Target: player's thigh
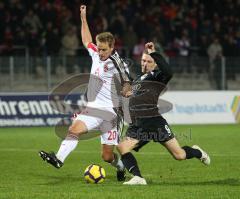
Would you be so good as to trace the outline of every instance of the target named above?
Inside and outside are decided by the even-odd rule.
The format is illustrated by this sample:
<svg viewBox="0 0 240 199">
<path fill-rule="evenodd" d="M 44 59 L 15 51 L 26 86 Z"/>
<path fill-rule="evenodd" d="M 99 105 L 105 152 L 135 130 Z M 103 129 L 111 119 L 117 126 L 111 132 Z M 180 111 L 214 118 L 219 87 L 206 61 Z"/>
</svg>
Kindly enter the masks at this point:
<svg viewBox="0 0 240 199">
<path fill-rule="evenodd" d="M 121 155 L 125 154 L 129 152 L 135 148 L 139 142 L 139 140 L 133 138 L 127 137 L 125 138 L 123 138 L 125 139 L 121 141 L 117 147 L 117 148 Z"/>
<path fill-rule="evenodd" d="M 87 113 L 85 114 L 78 114 L 73 120 L 72 124 L 69 129 L 70 132 L 81 134 L 86 133 L 89 131 L 96 130 L 98 130 L 100 125 L 101 125 L 102 121 L 102 119 L 100 118 L 94 117 L 90 115 L 87 115 Z"/>
<path fill-rule="evenodd" d="M 86 124 L 82 121 L 80 120 L 74 120 L 69 128 L 69 132 L 72 133 L 79 135 L 86 133 L 88 131 L 87 128 Z"/>
<path fill-rule="evenodd" d="M 120 143 L 117 148 L 120 153 L 121 154 L 125 154 L 129 152 L 134 149 L 136 151 L 137 151 L 141 148 L 146 144 L 149 142 L 149 141 L 142 139 L 146 136 L 141 136 L 143 135 L 141 129 L 143 129 L 135 125 L 129 125 L 128 130 L 127 128 L 126 136 Z"/>
<path fill-rule="evenodd" d="M 186 154 L 185 153 L 185 152 L 181 147 L 176 139 L 177 138 L 173 138 L 169 140 L 168 141 L 163 143 L 163 144 L 168 151 L 172 154 L 174 158 L 179 160 L 184 159 L 185 159 Z"/>
</svg>

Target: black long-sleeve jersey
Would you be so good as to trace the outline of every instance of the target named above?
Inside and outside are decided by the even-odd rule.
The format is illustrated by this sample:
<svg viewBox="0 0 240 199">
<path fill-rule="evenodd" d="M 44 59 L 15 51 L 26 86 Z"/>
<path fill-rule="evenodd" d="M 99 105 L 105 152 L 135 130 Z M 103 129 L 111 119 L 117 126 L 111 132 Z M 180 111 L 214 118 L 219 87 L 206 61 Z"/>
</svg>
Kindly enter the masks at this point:
<svg viewBox="0 0 240 199">
<path fill-rule="evenodd" d="M 165 89 L 167 84 L 172 77 L 172 72 L 169 65 L 161 55 L 156 52 L 154 52 L 149 55 L 154 59 L 155 63 L 156 61 L 157 66 L 154 70 L 143 75 L 134 80 L 132 85 L 133 93 L 129 99 L 129 110 L 131 117 L 133 123 L 142 123 L 147 122 L 152 119 L 157 117 L 161 117 L 157 106 L 159 97 L 161 93 Z"/>
</svg>

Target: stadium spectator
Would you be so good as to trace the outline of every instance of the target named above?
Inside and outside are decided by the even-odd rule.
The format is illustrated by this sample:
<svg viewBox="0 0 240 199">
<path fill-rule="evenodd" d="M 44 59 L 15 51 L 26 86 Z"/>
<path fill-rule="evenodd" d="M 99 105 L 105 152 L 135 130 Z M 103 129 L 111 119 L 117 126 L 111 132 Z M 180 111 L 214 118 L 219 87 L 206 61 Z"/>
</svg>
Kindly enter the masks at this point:
<svg viewBox="0 0 240 199">
<path fill-rule="evenodd" d="M 178 54 L 183 57 L 188 57 L 190 54 L 190 50 L 189 50 L 191 45 L 190 44 L 190 40 L 188 36 L 188 32 L 186 29 L 184 30 L 183 31 L 180 39 L 176 38 L 175 42 L 177 50 L 178 50 Z"/>
<path fill-rule="evenodd" d="M 72 23 L 72 14 L 70 10 L 64 5 L 61 7 L 60 16 L 59 15 L 61 22 L 60 27 L 61 25 L 61 30 L 63 34 L 63 35 L 67 32 L 68 32 L 70 28 L 71 28 L 73 24 Z"/>
<path fill-rule="evenodd" d="M 207 51 L 207 49 L 209 45 L 208 37 L 205 35 L 201 35 L 200 37 L 199 46 L 198 55 L 201 57 L 206 57 L 208 56 Z"/>
<path fill-rule="evenodd" d="M 236 40 L 237 52 L 237 56 L 240 56 L 240 30 L 238 30 L 238 32 L 236 34 Z"/>
<path fill-rule="evenodd" d="M 7 55 L 11 55 L 12 51 L 13 39 L 13 34 L 10 28 L 11 27 L 6 27 L 3 38 L 4 38 L 3 41 L 2 45 L 0 45 L 0 52 L 2 52 L 2 54 Z"/>
<path fill-rule="evenodd" d="M 75 58 L 77 50 L 79 45 L 79 41 L 76 30 L 76 27 L 69 27 L 69 28 L 66 34 L 63 36 L 62 41 L 62 52 L 64 56 L 66 56 L 67 71 L 68 73 L 72 73 L 73 72 L 73 68 L 76 63 L 76 59 Z"/>
<path fill-rule="evenodd" d="M 61 39 L 59 34 L 59 30 L 55 27 L 54 28 L 52 22 L 48 22 L 47 27 L 47 29 L 44 35 L 45 36 L 44 38 L 45 44 L 44 42 L 46 49 L 46 54 L 49 55 L 58 55 L 59 51 L 61 47 Z"/>
<path fill-rule="evenodd" d="M 155 38 L 159 43 L 164 44 L 165 44 L 165 39 L 164 34 L 162 30 L 162 27 L 159 25 L 156 27 L 155 28 L 151 35 L 151 38 Z"/>
<path fill-rule="evenodd" d="M 42 5 L 39 9 L 39 17 L 40 17 L 42 22 L 44 26 L 48 26 L 46 25 L 50 22 L 54 24 L 56 20 L 57 14 L 56 15 L 56 11 L 53 7 L 53 4 L 49 3 L 51 2 L 46 2 L 48 3 Z"/>
<path fill-rule="evenodd" d="M 126 31 L 124 31 L 123 41 L 125 45 L 129 50 L 130 51 L 132 52 L 134 46 L 137 42 L 137 38 L 138 38 L 136 33 L 133 28 L 133 26 L 129 26 Z"/>
<path fill-rule="evenodd" d="M 145 48 L 145 40 L 146 39 L 142 38 L 138 41 L 139 42 L 135 44 L 133 50 L 133 57 L 135 61 L 139 61 L 142 54 Z"/>
<path fill-rule="evenodd" d="M 110 31 L 116 33 L 120 36 L 123 36 L 126 24 L 126 23 L 125 19 L 121 13 L 122 12 L 118 9 L 112 18 L 110 24 L 110 28 L 109 26 Z"/>
<path fill-rule="evenodd" d="M 42 24 L 39 18 L 35 12 L 31 9 L 27 12 L 29 13 L 24 17 L 23 22 L 23 26 L 24 24 L 25 29 L 34 34 L 37 34 L 40 30 L 42 28 Z"/>
<path fill-rule="evenodd" d="M 226 58 L 226 73 L 227 79 L 230 79 L 235 80 L 236 66 L 235 61 L 236 63 L 236 59 L 235 59 L 238 54 L 238 51 L 237 42 L 232 35 L 225 35 L 223 46 L 223 51 L 224 55 Z"/>
<path fill-rule="evenodd" d="M 95 29 L 96 27 L 96 32 L 103 32 L 108 30 L 108 22 L 106 18 L 103 14 L 104 13 L 99 13 L 98 16 L 94 21 L 95 24 L 94 25 Z M 116 31 L 115 33 L 117 33 Z"/>
<path fill-rule="evenodd" d="M 21 46 L 26 46 L 27 44 L 27 38 L 26 33 L 23 29 L 19 27 L 16 31 L 15 35 L 13 39 L 14 39 L 13 42 L 14 45 Z"/>
<path fill-rule="evenodd" d="M 180 71 L 184 70 L 186 72 L 190 73 L 190 65 L 189 61 L 190 49 L 191 43 L 190 45 L 190 40 L 188 35 L 188 31 L 185 29 L 182 31 L 181 38 L 178 39 L 177 37 L 175 40 L 175 47 L 178 53 L 178 60 L 179 68 L 182 70 Z"/>
<path fill-rule="evenodd" d="M 115 49 L 117 49 L 119 53 L 119 54 L 123 54 L 123 42 L 121 38 L 121 36 L 120 38 L 118 34 L 114 34 L 115 40 Z"/>
<path fill-rule="evenodd" d="M 222 46 L 219 41 L 218 37 L 214 37 L 213 41 L 208 48 L 207 51 L 209 58 L 209 66 L 210 64 L 209 73 L 209 77 L 210 81 L 215 88 L 219 90 L 221 89 L 221 58 L 223 54 L 223 50 Z"/>
<path fill-rule="evenodd" d="M 183 30 L 187 30 L 191 44 L 189 51 L 190 54 L 193 47 L 200 47 L 201 50 L 200 55 L 204 50 L 200 42 L 201 35 L 206 35 L 206 40 L 211 40 L 212 35 L 217 35 L 220 41 L 224 43 L 224 35 L 231 35 L 239 46 L 239 38 L 237 34 L 240 23 L 240 14 L 236 11 L 240 6 L 239 1 L 222 0 L 220 5 L 217 1 L 211 2 L 198 0 L 192 1 L 187 0 L 179 1 L 160 1 L 150 0 L 146 2 L 142 1 L 115 1 L 108 3 L 104 0 L 99 1 L 93 0 L 89 0 L 89 22 L 96 32 L 111 31 L 115 34 L 118 34 L 123 46 L 133 47 L 133 43 L 129 42 L 130 39 L 125 39 L 129 28 L 133 27 L 134 32 L 129 33 L 135 38 L 131 41 L 136 41 L 144 38 L 145 40 L 157 37 L 159 43 L 163 45 L 169 56 L 181 56 L 175 52 L 174 42 L 175 38 L 180 38 Z M 81 4 L 79 0 L 69 1 L 65 0 L 43 1 L 14 1 L 2 0 L 0 3 L 0 45 L 3 46 L 4 34 L 7 27 L 10 27 L 13 35 L 21 34 L 28 38 L 27 46 L 30 48 L 30 52 L 35 55 L 40 55 L 45 53 L 44 48 L 40 51 L 42 43 L 38 40 L 46 31 L 48 22 L 51 22 L 59 31 L 59 38 L 63 37 L 71 26 L 79 24 L 77 5 Z M 80 29 L 77 27 L 78 35 Z M 150 29 L 155 31 L 149 33 Z M 96 36 L 95 31 L 92 36 Z M 14 38 L 14 42 L 19 39 Z M 230 46 L 227 46 L 231 48 L 229 52 L 233 50 Z M 21 33 L 23 29 L 25 34 Z M 20 44 L 25 42 L 16 42 Z M 239 56 L 239 47 L 237 51 Z"/>
</svg>

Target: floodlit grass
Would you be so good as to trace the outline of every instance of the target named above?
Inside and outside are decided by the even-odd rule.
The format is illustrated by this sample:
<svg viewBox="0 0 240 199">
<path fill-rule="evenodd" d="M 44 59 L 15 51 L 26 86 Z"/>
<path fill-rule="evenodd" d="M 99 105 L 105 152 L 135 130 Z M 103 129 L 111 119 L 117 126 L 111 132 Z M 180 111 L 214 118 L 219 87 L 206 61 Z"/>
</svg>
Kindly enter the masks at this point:
<svg viewBox="0 0 240 199">
<path fill-rule="evenodd" d="M 54 133 L 54 128 L 0 128 L 0 198 L 8 199 L 19 198 L 25 199 L 28 198 L 34 199 L 43 198 L 56 199 L 87 198 L 124 198 L 128 199 L 139 198 L 146 198 L 150 199 L 161 198 L 195 198 L 227 198 L 231 199 L 240 197 L 240 125 L 192 125 L 190 126 L 173 126 L 172 128 L 182 145 L 190 145 L 197 144 L 207 151 L 211 157 L 212 163 L 209 167 L 204 166 L 196 159 L 184 161 L 176 161 L 170 155 L 159 143 L 150 143 L 139 152 L 135 154 L 142 172 L 148 183 L 148 186 L 126 186 L 116 180 L 115 171 L 111 166 L 101 160 L 100 151 L 100 140 L 97 138 L 80 142 L 76 150 L 67 159 L 64 166 L 58 170 L 42 161 L 38 155 L 40 149 L 57 151 L 60 143 L 60 141 Z M 103 184 L 86 184 L 83 177 L 84 170 L 88 165 L 94 163 L 102 165 L 105 168 L 107 177 Z"/>
</svg>

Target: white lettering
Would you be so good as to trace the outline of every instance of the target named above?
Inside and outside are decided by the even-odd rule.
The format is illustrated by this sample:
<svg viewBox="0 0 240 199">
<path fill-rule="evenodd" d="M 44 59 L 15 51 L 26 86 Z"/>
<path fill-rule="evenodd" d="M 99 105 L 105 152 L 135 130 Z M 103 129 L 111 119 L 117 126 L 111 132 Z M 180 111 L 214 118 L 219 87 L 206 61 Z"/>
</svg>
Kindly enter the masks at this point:
<svg viewBox="0 0 240 199">
<path fill-rule="evenodd" d="M 49 101 L 40 101 L 40 105 L 42 110 L 42 114 L 46 114 L 45 115 L 49 114 L 53 114 L 53 111 L 50 105 Z"/>
<path fill-rule="evenodd" d="M 42 114 L 41 107 L 40 107 L 38 102 L 36 101 L 29 101 L 28 104 L 29 102 L 29 106 L 32 114 L 34 115 L 38 114 L 36 115 L 41 115 Z"/>
<path fill-rule="evenodd" d="M 18 104 L 17 103 L 16 101 L 10 101 L 9 104 L 9 106 L 11 110 L 12 115 L 17 115 L 16 107 L 14 107 Z"/>
<path fill-rule="evenodd" d="M 19 101 L 18 106 L 20 112 L 24 115 L 29 115 L 30 114 L 30 110 L 27 102 L 23 101 Z"/>
<path fill-rule="evenodd" d="M 3 101 L 0 100 L 0 115 L 11 115 L 11 111 L 10 110 L 7 102 Z"/>
</svg>

